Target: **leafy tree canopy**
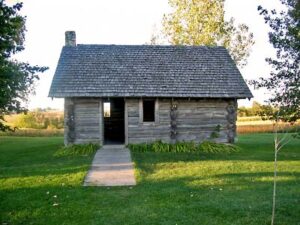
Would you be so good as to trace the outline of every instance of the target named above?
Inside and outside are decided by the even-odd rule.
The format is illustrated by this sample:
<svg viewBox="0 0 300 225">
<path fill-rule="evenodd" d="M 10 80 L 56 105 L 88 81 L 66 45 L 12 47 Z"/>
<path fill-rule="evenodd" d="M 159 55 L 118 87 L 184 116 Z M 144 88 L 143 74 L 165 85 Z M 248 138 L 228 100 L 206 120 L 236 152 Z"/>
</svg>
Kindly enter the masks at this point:
<svg viewBox="0 0 300 225">
<path fill-rule="evenodd" d="M 0 53 L 0 131 L 10 130 L 10 126 L 4 125 L 4 115 L 14 112 L 18 113 L 21 112 L 26 112 L 26 108 L 22 107 L 22 103 L 28 99 L 28 95 L 33 92 L 35 80 L 38 80 L 38 73 L 43 72 L 48 69 L 46 67 L 32 66 L 28 63 L 20 62 L 11 58 L 11 56 L 23 50 L 24 50 L 25 26 L 26 18 L 18 14 L 24 4 L 18 3 L 12 6 L 6 5 L 4 1 L 0 1 Z"/>
<path fill-rule="evenodd" d="M 257 7 L 260 15 L 264 16 L 265 22 L 270 26 L 271 30 L 269 34 L 269 40 L 270 42 L 276 50 L 276 57 L 272 58 L 267 58 L 266 60 L 272 68 L 270 75 L 262 77 L 257 81 L 250 82 L 259 88 L 265 87 L 273 94 L 269 101 L 269 103 L 277 108 L 276 115 L 274 115 L 277 119 L 286 121 L 293 122 L 300 118 L 300 72 L 299 68 L 300 62 L 300 0 L 281 0 L 282 5 L 286 7 L 286 9 L 280 12 L 273 10 L 269 11 L 261 6 Z"/>
<path fill-rule="evenodd" d="M 176 45 L 202 45 L 213 46 L 220 45 L 226 47 L 234 60 L 239 66 L 243 66 L 247 64 L 247 59 L 250 53 L 251 48 L 254 43 L 253 39 L 253 35 L 245 24 L 236 25 L 233 18 L 228 21 L 224 21 L 224 0 L 169 0 L 169 5 L 173 8 L 173 12 L 167 15 L 164 15 L 163 22 L 163 32 L 169 43 Z M 153 36 L 151 42 L 155 42 L 155 36 Z"/>
</svg>

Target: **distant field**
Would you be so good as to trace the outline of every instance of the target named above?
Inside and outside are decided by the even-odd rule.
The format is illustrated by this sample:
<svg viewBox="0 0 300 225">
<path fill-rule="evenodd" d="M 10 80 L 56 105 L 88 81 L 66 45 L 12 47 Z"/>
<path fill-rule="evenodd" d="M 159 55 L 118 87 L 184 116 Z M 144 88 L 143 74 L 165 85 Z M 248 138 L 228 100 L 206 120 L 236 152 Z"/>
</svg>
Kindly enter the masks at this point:
<svg viewBox="0 0 300 225">
<path fill-rule="evenodd" d="M 237 131 L 239 134 L 256 133 L 269 133 L 274 131 L 274 125 L 271 123 L 259 124 L 256 123 L 252 124 L 244 125 L 238 124 L 237 127 Z M 297 124 L 292 126 L 293 125 L 285 124 L 281 124 L 280 127 L 279 131 L 281 132 L 282 131 L 295 132 L 300 130 L 300 125 L 298 122 Z"/>
<path fill-rule="evenodd" d="M 259 116 L 255 116 L 243 117 L 239 117 L 238 115 L 237 122 L 242 122 L 257 121 L 262 121 L 262 118 Z"/>
<path fill-rule="evenodd" d="M 267 120 L 263 120 L 259 117 L 255 116 L 256 117 L 238 117 L 237 124 L 237 130 L 238 134 L 257 133 L 266 133 L 273 132 L 274 128 L 274 126 L 273 121 Z M 280 124 L 280 130 L 289 130 L 290 132 L 294 132 L 300 129 L 300 121 L 298 121 L 295 125 L 285 124 L 284 123 Z"/>
<path fill-rule="evenodd" d="M 64 132 L 64 129 L 38 129 L 24 128 L 20 128 L 13 132 L 0 132 L 0 136 L 10 136 L 29 137 L 39 137 L 56 136 L 63 136 Z"/>
</svg>

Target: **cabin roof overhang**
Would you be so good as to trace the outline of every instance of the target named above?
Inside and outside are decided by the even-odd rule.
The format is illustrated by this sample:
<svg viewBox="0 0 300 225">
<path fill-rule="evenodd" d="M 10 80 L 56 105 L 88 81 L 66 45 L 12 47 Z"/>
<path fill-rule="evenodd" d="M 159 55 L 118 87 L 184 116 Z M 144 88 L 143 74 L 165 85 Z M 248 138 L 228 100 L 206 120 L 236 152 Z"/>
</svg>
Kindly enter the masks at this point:
<svg viewBox="0 0 300 225">
<path fill-rule="evenodd" d="M 77 45 L 63 47 L 53 80 L 50 88 L 49 97 L 61 98 L 70 97 L 155 97 L 178 98 L 234 98 L 239 99 L 252 98 L 253 96 L 237 67 L 224 47 L 184 46 L 126 45 Z"/>
</svg>

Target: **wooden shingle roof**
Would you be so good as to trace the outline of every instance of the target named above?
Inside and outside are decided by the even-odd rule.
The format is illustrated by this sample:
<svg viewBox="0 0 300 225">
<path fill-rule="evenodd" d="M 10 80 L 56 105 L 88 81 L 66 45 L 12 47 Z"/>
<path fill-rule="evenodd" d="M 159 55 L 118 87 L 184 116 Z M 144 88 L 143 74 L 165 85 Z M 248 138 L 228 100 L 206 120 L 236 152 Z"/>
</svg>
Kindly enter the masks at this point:
<svg viewBox="0 0 300 225">
<path fill-rule="evenodd" d="M 235 64 L 224 47 L 185 46 L 121 45 L 78 45 L 76 46 L 67 46 L 63 47 L 49 93 L 49 97 L 82 97 L 86 96 L 95 97 L 186 97 L 221 98 L 250 98 L 252 95 Z"/>
</svg>

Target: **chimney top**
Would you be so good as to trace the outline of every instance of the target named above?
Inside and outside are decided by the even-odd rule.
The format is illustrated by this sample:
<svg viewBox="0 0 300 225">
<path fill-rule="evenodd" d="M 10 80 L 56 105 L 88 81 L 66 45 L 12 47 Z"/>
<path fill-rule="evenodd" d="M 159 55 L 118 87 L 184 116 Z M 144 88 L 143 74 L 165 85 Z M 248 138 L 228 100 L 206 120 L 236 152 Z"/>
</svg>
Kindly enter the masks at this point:
<svg viewBox="0 0 300 225">
<path fill-rule="evenodd" d="M 65 34 L 65 46 L 76 46 L 76 35 L 75 31 L 66 31 Z"/>
</svg>

